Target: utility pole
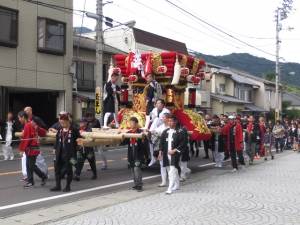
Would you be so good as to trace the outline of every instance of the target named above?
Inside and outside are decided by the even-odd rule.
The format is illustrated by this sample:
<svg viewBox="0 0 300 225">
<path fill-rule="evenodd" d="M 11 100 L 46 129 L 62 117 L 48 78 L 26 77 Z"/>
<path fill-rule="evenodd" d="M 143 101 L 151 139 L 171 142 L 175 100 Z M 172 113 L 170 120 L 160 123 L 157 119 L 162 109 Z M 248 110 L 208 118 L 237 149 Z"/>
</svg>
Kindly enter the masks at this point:
<svg viewBox="0 0 300 225">
<path fill-rule="evenodd" d="M 100 120 L 101 125 L 102 124 L 103 112 L 104 107 L 103 106 L 103 40 L 102 23 L 103 19 L 102 14 L 103 14 L 102 9 L 103 4 L 102 0 L 97 0 L 97 8 L 96 13 L 99 17 L 99 19 L 97 19 L 96 32 L 96 66 L 95 70 L 96 78 L 96 88 L 95 109 L 95 117 Z M 100 90 L 100 99 L 97 100 L 97 90 L 99 93 L 99 88 Z M 99 104 L 99 106 L 97 109 L 97 104 Z"/>
<path fill-rule="evenodd" d="M 276 78 L 275 99 L 276 109 L 274 110 L 282 110 L 280 109 L 281 104 L 279 102 L 279 83 L 280 75 L 279 58 L 279 42 L 280 44 L 279 36 L 279 32 L 281 29 L 281 24 L 279 22 L 279 10 L 280 12 L 279 8 L 276 12 L 276 17 L 275 15 L 276 21 L 276 67 L 275 74 Z"/>
<path fill-rule="evenodd" d="M 279 87 L 281 82 L 280 75 L 280 71 L 279 52 L 280 44 L 281 42 L 279 38 L 279 33 L 282 29 L 282 24 L 278 22 L 280 21 L 278 20 L 283 20 L 287 18 L 287 14 L 292 10 L 292 6 L 293 0 L 283 0 L 282 6 L 281 8 L 277 8 L 276 12 L 275 10 L 276 16 L 275 14 L 276 22 L 276 68 L 275 72 L 276 79 L 275 98 L 275 104 L 277 104 L 275 110 L 276 111 L 279 117 L 279 112 L 281 112 L 282 105 L 281 98 L 279 98 Z M 294 28 L 288 28 L 288 30 L 292 30 Z"/>
</svg>

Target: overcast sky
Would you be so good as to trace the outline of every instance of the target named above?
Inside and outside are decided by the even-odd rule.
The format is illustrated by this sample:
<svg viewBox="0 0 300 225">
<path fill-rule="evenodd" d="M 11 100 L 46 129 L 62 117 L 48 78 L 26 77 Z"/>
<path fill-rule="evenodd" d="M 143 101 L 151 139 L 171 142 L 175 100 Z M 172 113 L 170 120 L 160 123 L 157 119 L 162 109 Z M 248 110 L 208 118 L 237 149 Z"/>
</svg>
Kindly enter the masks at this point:
<svg viewBox="0 0 300 225">
<path fill-rule="evenodd" d="M 184 13 L 164 0 L 113 0 L 113 4 L 108 4 L 103 7 L 103 15 L 122 23 L 132 20 L 137 22 L 135 27 L 143 30 L 186 43 L 187 47 L 204 54 L 217 55 L 224 55 L 232 53 L 247 53 L 275 61 L 276 47 L 276 35 L 275 10 L 282 5 L 279 0 L 174 0 L 170 0 L 171 2 L 187 11 L 193 15 L 201 19 L 236 38 L 232 38 L 199 20 Z M 280 31 L 279 34 L 281 41 L 280 56 L 289 62 L 300 62 L 300 0 L 294 0 L 293 7 L 298 10 L 289 13 L 287 19 L 280 21 L 283 30 L 289 27 L 295 28 L 291 31 L 285 30 Z M 74 0 L 74 9 L 85 10 L 89 12 L 96 12 L 96 0 Z M 83 26 L 94 29 L 96 22 L 92 19 L 84 17 L 83 22 Z M 82 26 L 82 13 L 76 12 L 73 26 Z M 260 51 L 251 47 L 247 46 L 247 44 L 257 47 Z"/>
</svg>

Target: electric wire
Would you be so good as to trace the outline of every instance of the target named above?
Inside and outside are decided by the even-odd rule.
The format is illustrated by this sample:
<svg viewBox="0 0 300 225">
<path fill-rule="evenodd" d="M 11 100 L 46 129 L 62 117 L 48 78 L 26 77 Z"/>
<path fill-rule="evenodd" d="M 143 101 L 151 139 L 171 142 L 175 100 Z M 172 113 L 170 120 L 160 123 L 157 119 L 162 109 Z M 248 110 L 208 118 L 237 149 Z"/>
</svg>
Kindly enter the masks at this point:
<svg viewBox="0 0 300 225">
<path fill-rule="evenodd" d="M 84 13 L 83 14 L 82 21 L 80 30 L 79 43 L 77 47 L 76 54 L 76 58 L 78 58 L 79 49 L 80 47 L 82 34 L 82 30 L 84 19 Z M 85 11 L 86 4 L 86 0 L 84 0 L 84 11 Z"/>
<path fill-rule="evenodd" d="M 232 35 L 231 35 L 224 31 L 209 23 L 194 15 L 184 9 L 180 7 L 168 0 L 164 0 L 167 2 L 172 5 L 173 5 L 180 10 L 187 13 L 188 14 L 200 21 L 201 21 L 211 27 L 212 27 L 222 33 L 223 33 L 228 36 L 240 42 L 245 44 L 246 45 L 259 51 L 264 52 L 264 53 L 272 56 L 277 56 L 273 54 L 272 54 L 258 48 L 243 41 L 239 39 Z"/>
</svg>

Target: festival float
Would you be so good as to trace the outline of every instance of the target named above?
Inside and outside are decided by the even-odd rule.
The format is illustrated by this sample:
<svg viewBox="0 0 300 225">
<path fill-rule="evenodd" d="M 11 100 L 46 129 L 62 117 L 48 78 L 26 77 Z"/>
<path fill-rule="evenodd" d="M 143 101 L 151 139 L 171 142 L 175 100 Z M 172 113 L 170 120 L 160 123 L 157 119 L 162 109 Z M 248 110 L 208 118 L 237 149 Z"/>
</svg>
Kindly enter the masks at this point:
<svg viewBox="0 0 300 225">
<path fill-rule="evenodd" d="M 131 52 L 127 55 L 114 55 L 115 65 L 111 62 L 108 72 L 108 79 L 109 81 L 112 73 L 116 73 L 120 74 L 122 83 L 121 88 L 123 92 L 121 96 L 121 109 L 118 115 L 120 125 L 119 129 L 110 129 L 106 130 L 100 129 L 93 129 L 93 132 L 83 132 L 81 134 L 84 139 L 80 140 L 79 145 L 88 146 L 111 145 L 117 145 L 125 138 L 143 138 L 144 133 L 136 134 L 124 133 L 130 129 L 129 120 L 132 116 L 138 119 L 140 128 L 145 126 L 146 94 L 148 86 L 146 79 L 148 74 L 154 74 L 157 82 L 162 86 L 163 92 L 163 97 L 170 112 L 176 115 L 181 125 L 187 127 L 188 133 L 191 140 L 209 140 L 211 137 L 211 133 L 202 117 L 193 109 L 196 107 L 196 88 L 188 88 L 188 83 L 199 84 L 202 79 L 209 83 L 212 78 L 212 73 L 205 68 L 207 72 L 204 73 L 203 67 L 207 67 L 204 60 L 198 59 L 175 52 L 152 53 L 140 54 L 138 50 L 136 53 Z M 40 139 L 41 144 L 47 144 L 54 143 L 55 139 L 56 133 L 47 132 L 45 137 Z M 188 91 L 188 109 L 183 108 L 185 104 L 184 100 L 186 91 Z M 129 105 L 129 90 L 132 90 L 132 101 Z M 15 135 L 20 138 L 23 134 L 18 132 Z M 115 125 L 112 121 L 111 126 Z"/>
<path fill-rule="evenodd" d="M 154 74 L 157 82 L 162 86 L 163 92 L 163 98 L 166 102 L 166 106 L 178 119 L 183 126 L 186 126 L 189 131 L 193 131 L 190 137 L 193 140 L 210 140 L 211 134 L 203 119 L 194 109 L 196 106 L 196 88 L 188 88 L 188 83 L 199 84 L 201 80 L 210 81 L 212 77 L 212 73 L 208 69 L 204 60 L 199 59 L 172 51 L 173 52 L 151 53 L 140 54 L 137 50 L 135 53 L 131 52 L 127 55 L 114 55 L 115 67 L 111 61 L 108 78 L 114 72 L 120 74 L 122 83 L 121 87 L 124 91 L 121 97 L 121 107 L 123 107 L 119 112 L 118 118 L 120 122 L 121 120 L 119 129 L 129 129 L 129 118 L 134 116 L 138 118 L 140 127 L 144 127 L 145 121 L 146 99 L 145 99 L 148 86 L 146 79 L 148 74 Z M 184 99 L 186 90 L 188 93 L 188 109 L 183 108 L 185 104 Z M 132 103 L 129 102 L 128 92 L 129 88 L 132 92 Z M 205 69 L 208 71 L 204 73 Z"/>
</svg>

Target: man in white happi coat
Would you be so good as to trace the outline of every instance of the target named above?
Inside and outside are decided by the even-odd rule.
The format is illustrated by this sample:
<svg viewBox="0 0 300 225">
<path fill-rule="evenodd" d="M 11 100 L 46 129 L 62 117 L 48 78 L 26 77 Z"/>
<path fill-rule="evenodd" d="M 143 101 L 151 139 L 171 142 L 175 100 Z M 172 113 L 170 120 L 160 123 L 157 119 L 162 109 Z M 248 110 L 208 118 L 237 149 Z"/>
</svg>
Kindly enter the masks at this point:
<svg viewBox="0 0 300 225">
<path fill-rule="evenodd" d="M 187 140 L 186 136 L 181 128 L 176 128 L 177 118 L 175 115 L 170 115 L 168 119 L 169 128 L 163 131 L 160 142 L 159 150 L 160 148 L 158 159 L 163 161 L 163 166 L 167 168 L 169 180 L 169 187 L 165 194 L 170 194 L 179 188 L 179 175 L 181 171 L 179 164 L 181 153 L 186 150 Z M 163 154 L 163 158 L 162 157 Z"/>
<path fill-rule="evenodd" d="M 149 143 L 153 145 L 154 152 L 153 155 L 157 156 L 159 156 L 155 154 L 158 153 L 159 149 L 160 139 L 159 135 L 161 135 L 165 129 L 169 128 L 168 121 L 168 116 L 171 114 L 167 113 L 164 113 L 162 117 L 162 120 L 163 124 L 158 127 L 152 132 L 151 133 L 151 143 Z M 167 183 L 167 171 L 166 167 L 163 166 L 163 156 L 161 156 L 160 165 L 160 169 L 161 173 L 162 183 L 157 186 L 159 187 L 165 187 Z"/>
<path fill-rule="evenodd" d="M 152 118 L 152 123 L 150 128 L 149 131 L 152 132 L 158 127 L 163 124 L 162 119 L 164 113 L 170 113 L 169 109 L 165 108 L 165 101 L 162 99 L 158 99 L 156 102 L 156 106 L 150 113 L 150 114 Z M 150 145 L 151 161 L 148 166 L 152 166 L 156 161 L 156 159 L 153 155 L 153 146 L 150 142 Z"/>
</svg>

